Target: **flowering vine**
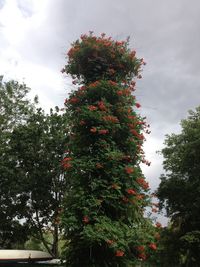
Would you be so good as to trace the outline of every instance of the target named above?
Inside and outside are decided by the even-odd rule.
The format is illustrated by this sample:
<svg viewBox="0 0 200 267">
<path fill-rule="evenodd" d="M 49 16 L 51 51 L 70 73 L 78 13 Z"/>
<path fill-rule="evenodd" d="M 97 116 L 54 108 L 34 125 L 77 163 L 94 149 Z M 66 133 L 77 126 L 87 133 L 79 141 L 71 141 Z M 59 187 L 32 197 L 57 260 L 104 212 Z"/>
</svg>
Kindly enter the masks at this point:
<svg viewBox="0 0 200 267">
<path fill-rule="evenodd" d="M 148 127 L 145 120 L 134 110 L 141 107 L 132 94 L 135 90 L 135 78 L 141 78 L 141 67 L 146 64 L 143 59 L 137 59 L 135 50 L 130 50 L 128 40 L 119 42 L 102 34 L 99 38 L 91 33 L 87 35 L 82 35 L 80 39 L 74 42 L 68 53 L 68 61 L 62 72 L 71 74 L 77 87 L 64 102 L 70 114 L 71 136 L 67 152 L 62 162 L 62 166 L 68 173 L 68 179 L 71 184 L 70 191 L 66 193 L 63 216 L 63 223 L 68 240 L 67 261 L 68 266 L 93 266 L 97 267 L 112 266 L 129 266 L 137 261 L 146 260 L 157 247 L 154 235 L 155 228 L 144 216 L 144 208 L 149 204 L 149 186 L 142 173 L 140 166 L 142 162 L 147 163 L 142 148 L 145 139 L 143 133 Z"/>
</svg>

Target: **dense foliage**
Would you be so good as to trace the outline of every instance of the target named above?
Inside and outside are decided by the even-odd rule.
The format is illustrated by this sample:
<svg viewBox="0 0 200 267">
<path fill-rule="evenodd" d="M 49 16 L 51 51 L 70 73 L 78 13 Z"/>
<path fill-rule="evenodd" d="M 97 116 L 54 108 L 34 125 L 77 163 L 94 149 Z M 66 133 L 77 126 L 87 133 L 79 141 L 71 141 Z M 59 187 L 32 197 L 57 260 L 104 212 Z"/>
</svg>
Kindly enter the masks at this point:
<svg viewBox="0 0 200 267">
<path fill-rule="evenodd" d="M 0 207 L 1 205 L 0 214 L 0 247 L 5 248 L 10 247 L 19 243 L 24 243 L 29 232 L 28 228 L 21 225 L 18 221 L 16 217 L 20 211 L 20 207 L 18 206 L 16 197 L 18 190 L 18 181 L 15 175 L 15 168 L 13 160 L 13 156 L 10 152 L 10 146 L 9 141 L 11 137 L 14 127 L 20 124 L 25 123 L 34 110 L 34 103 L 32 103 L 27 99 L 27 95 L 30 90 L 24 84 L 20 84 L 14 81 L 3 82 L 3 78 L 1 75 L 0 80 Z M 37 99 L 34 100 L 37 102 Z"/>
<path fill-rule="evenodd" d="M 18 218 L 22 219 L 30 230 L 32 236 L 42 241 L 45 248 L 47 250 L 56 257 L 58 256 L 58 242 L 60 229 L 59 226 L 59 218 L 61 211 L 61 204 L 63 196 L 63 189 L 67 187 L 67 180 L 60 165 L 65 145 L 67 141 L 67 117 L 60 114 L 57 107 L 56 111 L 51 110 L 50 114 L 47 115 L 40 109 L 29 117 L 25 125 L 20 125 L 14 128 L 10 141 L 11 153 L 13 156 L 13 162 L 15 169 L 15 178 L 19 187 L 17 201 L 21 208 Z M 47 242 L 44 237 L 47 232 L 50 240 Z"/>
<path fill-rule="evenodd" d="M 143 162 L 149 165 L 149 162 L 145 160 L 142 148 L 144 139 L 143 131 L 148 132 L 144 119 L 134 110 L 140 107 L 132 93 L 135 89 L 134 77 L 141 78 L 141 65 L 145 64 L 143 60 L 136 58 L 135 53 L 128 48 L 128 41 L 122 42 L 114 41 L 103 34 L 99 37 L 94 37 L 91 32 L 89 35 L 83 35 L 80 40 L 76 41 L 68 53 L 69 58 L 68 63 L 62 71 L 72 75 L 74 79 L 73 84 L 80 84 L 70 95 L 65 102 L 69 117 L 70 131 L 70 140 L 62 164 L 67 173 L 70 184 L 70 189 L 66 195 L 64 206 L 63 221 L 66 237 L 69 241 L 67 253 L 67 266 L 75 267 L 82 266 L 86 267 L 93 266 L 97 267 L 112 266 L 132 266 L 135 262 L 144 260 L 150 256 L 157 247 L 154 238 L 154 228 L 149 220 L 144 218 L 144 209 L 148 204 L 149 200 L 148 191 L 149 187 L 141 171 L 139 163 Z"/>
<path fill-rule="evenodd" d="M 168 251 L 168 246 L 174 246 L 175 253 L 173 253 L 173 260 L 176 261 L 178 257 L 180 266 L 199 266 L 200 256 L 200 197 L 199 199 L 200 191 L 200 113 L 200 106 L 194 111 L 190 111 L 188 118 L 181 122 L 182 130 L 180 134 L 176 134 L 168 135 L 165 141 L 165 147 L 162 151 L 164 158 L 164 168 L 166 172 L 161 178 L 161 182 L 158 191 L 158 196 L 161 202 L 161 206 L 166 208 L 168 216 L 170 216 L 172 224 L 171 227 L 171 238 L 169 237 L 174 242 L 167 242 L 166 251 Z"/>
<path fill-rule="evenodd" d="M 43 247 L 53 255 L 58 257 L 58 241 L 61 230 L 59 224 L 63 194 L 63 190 L 67 188 L 67 180 L 60 164 L 65 148 L 68 134 L 67 117 L 62 115 L 56 107 L 55 111 L 51 110 L 49 114 L 45 114 L 43 110 L 35 108 L 36 98 L 33 104 L 27 97 L 29 90 L 26 86 L 15 81 L 3 82 L 1 78 L 0 85 L 0 142 L 1 140 L 0 152 L 0 248 L 23 248 L 27 239 L 36 240 L 37 243 L 43 242 Z"/>
</svg>

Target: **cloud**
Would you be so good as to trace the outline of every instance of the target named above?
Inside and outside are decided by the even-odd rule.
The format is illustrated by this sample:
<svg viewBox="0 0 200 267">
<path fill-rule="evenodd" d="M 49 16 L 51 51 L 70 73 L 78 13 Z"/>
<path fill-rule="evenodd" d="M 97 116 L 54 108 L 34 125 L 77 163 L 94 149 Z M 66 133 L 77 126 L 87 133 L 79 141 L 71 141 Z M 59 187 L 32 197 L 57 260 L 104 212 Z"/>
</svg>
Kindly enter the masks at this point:
<svg viewBox="0 0 200 267">
<path fill-rule="evenodd" d="M 92 30 L 97 34 L 104 32 L 116 39 L 126 39 L 127 35 L 131 37 L 130 42 L 131 47 L 136 49 L 138 57 L 144 57 L 147 62 L 143 72 L 143 79 L 137 82 L 136 96 L 142 107 L 141 111 L 151 125 L 152 134 L 148 137 L 145 146 L 147 157 L 152 162 L 151 167 L 143 169 L 154 190 L 159 182 L 158 178 L 162 172 L 162 158 L 154 152 L 162 148 L 165 134 L 180 131 L 180 120 L 186 117 L 188 109 L 193 109 L 200 104 L 200 96 L 199 92 L 200 84 L 199 72 L 200 56 L 199 50 L 200 44 L 199 28 L 200 22 L 199 14 L 200 2 L 196 0 L 189 2 L 185 0 L 170 0 L 166 1 L 154 0 L 128 0 L 124 1 L 118 0 L 79 0 L 75 1 L 69 0 L 8 0 L 0 1 L 0 67 L 3 73 L 8 77 L 23 79 L 32 89 L 33 95 L 38 94 L 44 108 L 48 110 L 50 106 L 58 105 L 62 107 L 65 98 L 71 89 L 70 80 L 63 77 L 60 72 L 66 61 L 65 56 L 70 44 L 82 34 Z"/>
</svg>

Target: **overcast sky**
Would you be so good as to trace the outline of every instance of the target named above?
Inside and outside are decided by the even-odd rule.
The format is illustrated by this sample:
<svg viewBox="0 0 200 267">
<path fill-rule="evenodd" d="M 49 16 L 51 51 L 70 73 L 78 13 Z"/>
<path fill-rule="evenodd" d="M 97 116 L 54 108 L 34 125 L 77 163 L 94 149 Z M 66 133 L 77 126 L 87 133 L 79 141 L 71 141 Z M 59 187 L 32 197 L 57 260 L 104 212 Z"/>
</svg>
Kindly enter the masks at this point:
<svg viewBox="0 0 200 267">
<path fill-rule="evenodd" d="M 162 148 L 165 135 L 169 133 L 180 131 L 179 121 L 186 117 L 188 109 L 193 109 L 200 104 L 200 52 L 200 4 L 199 0 L 168 0 L 164 1 L 158 0 L 45 0 L 0 0 L 0 73 L 7 79 L 13 78 L 25 82 L 32 90 L 32 95 L 38 94 L 42 107 L 46 110 L 57 105 L 62 108 L 64 100 L 72 87 L 70 80 L 64 77 L 60 72 L 66 61 L 65 56 L 70 44 L 82 34 L 92 30 L 96 34 L 103 32 L 115 39 L 124 40 L 129 35 L 131 48 L 136 49 L 138 57 L 143 57 L 147 63 L 143 72 L 143 79 L 137 82 L 137 98 L 142 106 L 140 113 L 146 117 L 151 126 L 151 135 L 147 137 L 145 148 L 147 159 L 152 162 L 151 166 L 142 168 L 153 190 L 159 185 L 159 177 L 162 172 L 162 158 L 154 152 Z"/>
</svg>

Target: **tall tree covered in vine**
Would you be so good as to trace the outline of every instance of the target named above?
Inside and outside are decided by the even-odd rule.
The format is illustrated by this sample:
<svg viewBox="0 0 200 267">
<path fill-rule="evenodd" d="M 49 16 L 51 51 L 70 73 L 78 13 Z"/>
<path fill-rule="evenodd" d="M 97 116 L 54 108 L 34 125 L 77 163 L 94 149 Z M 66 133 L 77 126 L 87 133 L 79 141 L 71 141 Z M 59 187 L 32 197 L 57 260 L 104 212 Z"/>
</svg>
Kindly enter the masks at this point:
<svg viewBox="0 0 200 267">
<path fill-rule="evenodd" d="M 68 174 L 68 180 L 71 188 L 66 193 L 62 220 L 68 242 L 68 247 L 66 254 L 67 266 L 76 267 L 133 266 L 136 262 L 144 260 L 150 256 L 156 248 L 154 237 L 154 228 L 149 220 L 144 217 L 144 209 L 149 203 L 149 186 L 140 168 L 142 162 L 149 166 L 149 162 L 145 159 L 142 147 L 145 138 L 144 131 L 148 133 L 147 124 L 137 111 L 140 106 L 133 94 L 135 90 L 135 79 L 141 78 L 141 67 L 145 64 L 144 60 L 136 57 L 136 51 L 129 49 L 129 40 L 119 42 L 103 34 L 98 37 L 91 33 L 87 35 L 82 35 L 79 40 L 75 41 L 68 53 L 68 61 L 62 72 L 71 75 L 73 79 L 74 89 L 65 101 L 66 108 L 69 115 L 70 131 L 70 140 L 62 162 L 62 166 Z"/>
</svg>

